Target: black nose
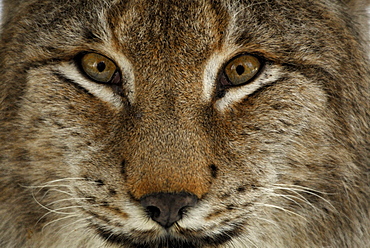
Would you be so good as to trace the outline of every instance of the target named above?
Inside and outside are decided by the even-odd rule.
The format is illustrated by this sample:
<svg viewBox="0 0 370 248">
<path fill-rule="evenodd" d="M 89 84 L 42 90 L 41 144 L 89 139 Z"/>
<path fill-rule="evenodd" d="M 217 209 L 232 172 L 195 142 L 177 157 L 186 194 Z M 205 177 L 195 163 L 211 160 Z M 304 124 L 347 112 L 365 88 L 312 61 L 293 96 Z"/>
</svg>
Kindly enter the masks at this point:
<svg viewBox="0 0 370 248">
<path fill-rule="evenodd" d="M 145 196 L 140 200 L 142 205 L 147 211 L 152 219 L 164 227 L 167 228 L 171 226 L 176 222 L 181 219 L 185 209 L 194 206 L 197 202 L 197 198 L 195 195 L 183 192 L 179 193 L 156 193 Z"/>
</svg>

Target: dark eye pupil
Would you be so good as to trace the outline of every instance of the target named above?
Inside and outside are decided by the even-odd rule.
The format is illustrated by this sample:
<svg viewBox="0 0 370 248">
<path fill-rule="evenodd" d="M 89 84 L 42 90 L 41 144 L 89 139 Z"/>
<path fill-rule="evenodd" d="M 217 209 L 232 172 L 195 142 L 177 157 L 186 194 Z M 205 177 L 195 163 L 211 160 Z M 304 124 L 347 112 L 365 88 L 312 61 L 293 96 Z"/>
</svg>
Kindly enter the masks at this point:
<svg viewBox="0 0 370 248">
<path fill-rule="evenodd" d="M 237 71 L 238 75 L 242 75 L 245 71 L 245 69 L 242 65 L 238 65 L 236 68 L 236 73 Z"/>
<path fill-rule="evenodd" d="M 105 70 L 106 66 L 104 62 L 102 61 L 97 64 L 97 69 L 99 72 L 103 72 Z"/>
</svg>

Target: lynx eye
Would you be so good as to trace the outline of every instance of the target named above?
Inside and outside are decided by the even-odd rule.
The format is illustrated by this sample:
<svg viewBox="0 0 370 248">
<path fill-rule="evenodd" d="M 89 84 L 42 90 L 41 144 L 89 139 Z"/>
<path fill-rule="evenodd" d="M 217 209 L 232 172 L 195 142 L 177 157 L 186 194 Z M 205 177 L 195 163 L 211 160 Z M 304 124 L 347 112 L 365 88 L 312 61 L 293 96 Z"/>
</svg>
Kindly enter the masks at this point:
<svg viewBox="0 0 370 248">
<path fill-rule="evenodd" d="M 257 74 L 261 67 L 261 63 L 259 59 L 255 56 L 249 55 L 244 54 L 236 57 L 227 63 L 224 69 L 224 72 L 227 78 L 227 82 L 224 86 L 237 86 L 245 84 L 250 80 Z"/>
<path fill-rule="evenodd" d="M 104 56 L 96 53 L 88 53 L 84 55 L 83 55 L 80 62 L 83 70 L 90 78 L 101 83 L 116 83 L 118 76 L 118 81 L 119 79 L 119 74 L 117 70 L 117 66 L 111 60 Z"/>
</svg>

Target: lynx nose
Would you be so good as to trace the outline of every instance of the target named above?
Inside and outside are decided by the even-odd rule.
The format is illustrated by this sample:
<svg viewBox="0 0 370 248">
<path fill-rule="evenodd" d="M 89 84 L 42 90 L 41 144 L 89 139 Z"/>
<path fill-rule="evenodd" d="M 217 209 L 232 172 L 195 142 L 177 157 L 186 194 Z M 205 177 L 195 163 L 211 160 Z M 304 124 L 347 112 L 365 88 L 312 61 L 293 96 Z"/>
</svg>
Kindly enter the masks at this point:
<svg viewBox="0 0 370 248">
<path fill-rule="evenodd" d="M 147 211 L 152 219 L 164 227 L 167 228 L 171 227 L 174 223 L 181 219 L 185 209 L 194 206 L 198 200 L 196 196 L 192 194 L 182 192 L 180 193 L 155 193 L 145 196 L 140 200 L 142 205 Z"/>
</svg>

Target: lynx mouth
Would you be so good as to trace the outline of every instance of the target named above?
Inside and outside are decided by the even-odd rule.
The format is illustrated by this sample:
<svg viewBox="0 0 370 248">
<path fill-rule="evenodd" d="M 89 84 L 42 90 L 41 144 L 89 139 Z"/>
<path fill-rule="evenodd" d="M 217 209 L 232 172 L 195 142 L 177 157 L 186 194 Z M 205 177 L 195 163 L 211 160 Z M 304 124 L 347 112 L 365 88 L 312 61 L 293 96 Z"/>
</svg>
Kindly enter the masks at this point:
<svg viewBox="0 0 370 248">
<path fill-rule="evenodd" d="M 220 233 L 210 236 L 204 236 L 194 235 L 190 230 L 188 234 L 185 230 L 180 233 L 185 238 L 180 238 L 173 236 L 169 233 L 165 236 L 161 237 L 155 237 L 154 232 L 136 232 L 128 234 L 123 233 L 117 234 L 104 227 L 99 226 L 95 225 L 94 228 L 97 232 L 100 237 L 107 242 L 125 247 L 132 248 L 167 248 L 171 247 L 182 248 L 199 248 L 211 245 L 215 247 L 223 244 L 231 240 L 235 237 L 239 235 L 241 231 L 238 228 Z"/>
<path fill-rule="evenodd" d="M 117 234 L 105 228 L 98 226 L 94 226 L 99 236 L 103 238 L 107 242 L 125 247 L 134 248 L 165 248 L 169 247 L 188 248 L 202 247 L 202 245 L 197 242 L 184 240 L 181 240 L 170 235 L 165 236 L 160 238 L 155 237 L 154 233 L 150 232 L 141 232 L 140 234 L 136 232 L 128 234 L 123 233 Z"/>
</svg>

